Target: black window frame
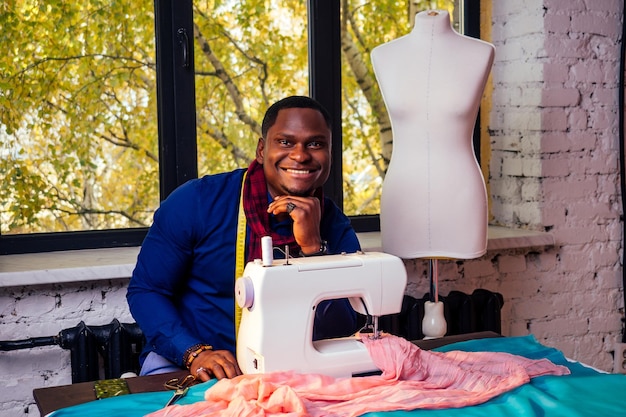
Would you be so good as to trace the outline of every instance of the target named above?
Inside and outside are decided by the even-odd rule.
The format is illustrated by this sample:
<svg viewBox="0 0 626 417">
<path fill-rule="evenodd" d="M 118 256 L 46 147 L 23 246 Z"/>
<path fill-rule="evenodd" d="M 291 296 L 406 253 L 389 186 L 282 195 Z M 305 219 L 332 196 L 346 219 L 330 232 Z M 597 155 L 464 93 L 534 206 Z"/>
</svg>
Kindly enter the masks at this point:
<svg viewBox="0 0 626 417">
<path fill-rule="evenodd" d="M 193 31 L 193 0 L 155 0 L 155 29 L 157 69 L 157 94 L 160 200 L 165 199 L 174 189 L 188 180 L 198 177 L 196 135 Z M 330 112 L 333 120 L 342 121 L 341 100 L 340 0 L 308 0 L 309 62 L 310 95 L 322 103 Z M 0 255 L 69 250 L 140 246 L 149 228 L 42 233 L 11 235 L 0 235 Z M 333 128 L 333 165 L 329 179 L 324 188 L 326 195 L 335 201 L 339 207 L 343 207 L 342 150 L 341 123 L 335 122 Z M 480 35 L 480 0 L 466 0 L 463 9 L 466 35 L 476 37 Z M 380 231 L 379 215 L 351 216 L 352 225 L 357 232 Z M 479 117 L 475 127 L 474 146 L 477 158 L 480 154 Z"/>
</svg>

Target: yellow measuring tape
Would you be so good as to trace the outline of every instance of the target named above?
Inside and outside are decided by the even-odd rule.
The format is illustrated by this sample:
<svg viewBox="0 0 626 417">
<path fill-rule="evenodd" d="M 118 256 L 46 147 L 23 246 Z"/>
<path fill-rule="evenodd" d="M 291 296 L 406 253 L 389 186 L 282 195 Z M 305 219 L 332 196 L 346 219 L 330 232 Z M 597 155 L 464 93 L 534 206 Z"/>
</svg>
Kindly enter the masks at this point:
<svg viewBox="0 0 626 417">
<path fill-rule="evenodd" d="M 245 264 L 245 249 L 246 227 L 246 218 L 243 203 L 244 188 L 247 172 L 245 172 L 243 176 L 242 185 L 240 195 L 238 221 L 237 228 L 236 251 L 235 280 L 243 275 Z M 241 321 L 242 311 L 241 307 L 237 303 L 235 298 L 235 335 L 237 339 L 239 326 Z"/>
</svg>

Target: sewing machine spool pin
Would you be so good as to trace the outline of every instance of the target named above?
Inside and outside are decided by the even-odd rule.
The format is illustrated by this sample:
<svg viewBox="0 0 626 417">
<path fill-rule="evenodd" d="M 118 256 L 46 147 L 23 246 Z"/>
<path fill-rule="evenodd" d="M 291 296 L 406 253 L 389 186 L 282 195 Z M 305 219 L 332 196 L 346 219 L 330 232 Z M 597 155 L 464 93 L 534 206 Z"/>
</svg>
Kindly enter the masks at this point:
<svg viewBox="0 0 626 417">
<path fill-rule="evenodd" d="M 272 266 L 273 262 L 273 240 L 271 236 L 264 236 L 261 238 L 262 260 L 262 265 L 267 267 L 268 266 Z"/>
</svg>

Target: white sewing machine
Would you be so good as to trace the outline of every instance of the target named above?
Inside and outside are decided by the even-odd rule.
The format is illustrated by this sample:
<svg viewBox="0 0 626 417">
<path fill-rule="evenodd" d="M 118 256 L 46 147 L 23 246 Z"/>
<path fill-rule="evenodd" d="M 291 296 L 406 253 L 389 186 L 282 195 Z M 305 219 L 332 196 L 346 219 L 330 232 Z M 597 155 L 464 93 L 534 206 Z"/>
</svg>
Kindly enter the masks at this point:
<svg viewBox="0 0 626 417">
<path fill-rule="evenodd" d="M 263 373 L 281 370 L 292 370 L 305 373 L 318 373 L 338 377 L 347 377 L 377 370 L 359 336 L 312 341 L 313 323 L 316 307 L 321 301 L 329 299 L 348 298 L 353 308 L 360 313 L 373 317 L 376 331 L 378 316 L 397 313 L 401 310 L 407 277 L 405 267 L 400 258 L 388 254 L 376 252 L 360 253 L 289 259 L 272 261 L 271 266 L 263 266 L 263 261 L 249 263 L 235 285 L 236 301 L 243 308 L 237 343 L 237 359 L 243 373 Z"/>
</svg>

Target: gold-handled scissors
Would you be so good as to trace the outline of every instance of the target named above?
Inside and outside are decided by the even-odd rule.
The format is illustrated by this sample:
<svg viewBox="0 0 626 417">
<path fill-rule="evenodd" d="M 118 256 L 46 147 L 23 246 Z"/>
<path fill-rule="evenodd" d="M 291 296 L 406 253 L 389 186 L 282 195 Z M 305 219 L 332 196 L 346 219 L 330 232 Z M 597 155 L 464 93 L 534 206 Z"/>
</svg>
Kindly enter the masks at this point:
<svg viewBox="0 0 626 417">
<path fill-rule="evenodd" d="M 173 404 L 186 395 L 189 388 L 195 381 L 195 377 L 192 375 L 187 375 L 184 379 L 177 378 L 173 378 L 167 381 L 164 385 L 167 389 L 175 390 L 172 396 L 166 404 L 165 407 L 167 407 Z"/>
</svg>

